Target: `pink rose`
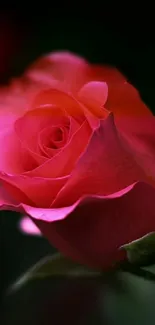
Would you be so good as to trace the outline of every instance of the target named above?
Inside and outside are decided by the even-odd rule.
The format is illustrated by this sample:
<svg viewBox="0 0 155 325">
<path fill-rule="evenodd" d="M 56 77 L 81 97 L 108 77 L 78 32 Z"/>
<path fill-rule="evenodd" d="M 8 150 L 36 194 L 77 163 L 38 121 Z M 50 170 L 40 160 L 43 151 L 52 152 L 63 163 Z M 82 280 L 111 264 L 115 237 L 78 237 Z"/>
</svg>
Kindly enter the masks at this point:
<svg viewBox="0 0 155 325">
<path fill-rule="evenodd" d="M 0 145 L 1 149 L 0 170 L 0 199 L 1 209 L 9 209 L 25 213 L 30 216 L 36 225 L 52 244 L 65 254 L 73 259 L 90 266 L 106 268 L 110 266 L 117 261 L 125 258 L 125 252 L 119 248 L 125 244 L 155 230 L 155 118 L 142 101 L 138 93 L 116 69 L 110 67 L 91 65 L 81 58 L 73 54 L 62 52 L 57 52 L 43 57 L 30 67 L 20 79 L 13 80 L 10 86 L 0 90 Z"/>
</svg>

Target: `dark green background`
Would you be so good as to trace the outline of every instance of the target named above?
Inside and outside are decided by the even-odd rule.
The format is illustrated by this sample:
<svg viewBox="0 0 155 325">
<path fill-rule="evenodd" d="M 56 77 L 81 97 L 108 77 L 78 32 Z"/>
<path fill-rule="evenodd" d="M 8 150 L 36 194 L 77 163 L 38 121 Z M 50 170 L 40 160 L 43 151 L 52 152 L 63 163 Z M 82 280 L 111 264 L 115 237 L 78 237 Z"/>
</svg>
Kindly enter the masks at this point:
<svg viewBox="0 0 155 325">
<path fill-rule="evenodd" d="M 125 273 L 111 274 L 101 283 L 96 279 L 85 279 L 77 281 L 67 280 L 61 278 L 34 282 L 15 295 L 4 299 L 4 293 L 9 284 L 13 281 L 40 258 L 55 251 L 44 239 L 24 236 L 17 230 L 17 224 L 19 217 L 16 213 L 6 212 L 0 212 L 0 252 L 1 266 L 2 318 L 2 324 L 10 325 L 15 324 L 40 324 L 100 324 L 113 325 L 117 324 L 150 325 L 155 324 L 155 284 Z M 122 16 L 121 13 L 115 15 L 115 9 L 103 11 L 100 6 L 95 6 L 91 14 L 84 15 L 83 3 L 75 3 L 75 8 L 70 15 L 70 4 L 67 2 L 64 14 L 57 9 L 45 7 L 43 14 L 32 13 L 30 9 L 20 9 L 15 12 L 11 12 L 11 18 L 22 36 L 21 48 L 13 59 L 9 72 L 9 76 L 21 74 L 27 65 L 40 55 L 53 50 L 63 49 L 72 51 L 85 57 L 90 61 L 105 64 L 107 63 L 118 67 L 139 90 L 143 99 L 154 113 L 155 111 L 155 49 L 154 34 L 151 24 L 146 22 L 146 15 L 133 17 L 133 11 L 128 11 L 128 3 L 126 7 L 126 14 Z M 80 7 L 83 15 L 79 15 Z"/>
</svg>

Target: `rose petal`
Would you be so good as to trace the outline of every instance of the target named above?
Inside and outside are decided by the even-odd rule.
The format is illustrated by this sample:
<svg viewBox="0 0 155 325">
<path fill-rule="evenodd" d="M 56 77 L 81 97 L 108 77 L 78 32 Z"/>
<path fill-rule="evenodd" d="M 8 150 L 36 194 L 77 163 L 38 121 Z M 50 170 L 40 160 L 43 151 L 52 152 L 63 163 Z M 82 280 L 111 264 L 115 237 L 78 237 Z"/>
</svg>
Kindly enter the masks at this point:
<svg viewBox="0 0 155 325">
<path fill-rule="evenodd" d="M 68 94 L 64 92 L 57 89 L 51 88 L 52 89 L 48 89 L 41 92 L 37 95 L 32 103 L 32 109 L 37 108 L 45 108 L 48 104 L 48 106 L 51 105 L 60 109 L 65 110 L 65 111 L 69 117 L 70 116 L 77 120 L 79 122 L 83 122 L 84 120 L 84 113 L 78 101 L 74 98 L 73 98 L 71 94 Z"/>
<path fill-rule="evenodd" d="M 150 232 L 155 231 L 155 207 L 154 203 L 155 199 L 155 189 L 151 186 L 145 183 L 140 182 L 132 185 L 125 189 L 110 196 L 104 197 L 92 196 L 81 199 L 71 206 L 65 208 L 51 209 L 40 209 L 21 204 L 20 206 L 13 206 L 12 209 L 25 213 L 31 216 L 41 231 L 50 242 L 53 245 L 59 249 L 62 253 L 76 261 L 86 264 L 93 267 L 98 267 L 102 268 L 109 267 L 117 261 L 125 257 L 125 254 L 118 249 L 123 245 L 139 238 Z M 1 209 L 7 208 L 1 205 Z M 10 210 L 11 203 L 8 207 Z"/>
<path fill-rule="evenodd" d="M 37 225 L 52 244 L 65 254 L 75 260 L 89 265 L 93 267 L 108 267 L 125 256 L 119 249 L 123 245 L 143 236 L 152 231 L 155 231 L 155 207 L 154 203 L 155 197 L 155 189 L 146 184 L 140 183 L 133 186 L 126 194 L 116 198 L 97 198 L 81 201 L 79 205 L 69 214 L 67 218 L 61 221 L 48 223 L 49 222 L 36 220 Z"/>
<path fill-rule="evenodd" d="M 15 185 L 8 182 L 4 180 L 3 181 L 3 176 L 5 179 L 5 174 L 7 177 L 7 174 L 1 173 L 0 181 L 0 185 L 8 195 L 11 198 L 11 202 L 14 201 L 19 205 L 21 202 L 26 204 L 29 205 L 33 206 L 35 205 L 33 201 L 21 190 Z M 2 205 L 3 203 L 3 196 L 2 199 Z M 6 210 L 8 209 L 6 208 L 5 208 Z"/>
<path fill-rule="evenodd" d="M 46 128 L 45 128 L 39 133 L 38 138 L 38 147 L 41 153 L 42 153 L 48 157 L 49 158 L 50 158 L 62 150 L 62 148 L 66 145 L 68 138 L 68 136 L 69 132 L 67 127 L 62 125 L 58 125 L 60 126 L 50 126 Z M 57 138 L 57 136 L 61 136 L 61 138 Z"/>
<path fill-rule="evenodd" d="M 142 114 L 150 116 L 151 112 L 141 100 L 139 94 L 132 85 L 126 82 L 126 78 L 116 69 L 109 66 L 93 65 L 89 64 L 83 59 L 73 54 L 64 52 L 58 52 L 47 55 L 41 58 L 32 65 L 29 68 L 21 78 L 14 79 L 8 87 L 1 87 L 0 94 L 0 107 L 8 110 L 12 111 L 12 107 L 16 115 L 21 113 L 25 110 L 29 109 L 29 105 L 39 91 L 51 87 L 61 90 L 68 91 L 67 85 L 64 86 L 64 80 L 66 80 L 66 84 L 71 82 L 72 86 L 75 90 L 76 93 L 82 86 L 90 81 L 103 81 L 107 83 L 108 87 L 108 100 L 106 104 L 106 108 L 113 112 L 116 117 L 121 114 L 129 116 L 139 116 Z M 61 81 L 54 78 L 59 78 L 60 75 Z M 68 75 L 69 78 L 67 82 Z"/>
<path fill-rule="evenodd" d="M 0 92 L 0 112 L 3 116 L 3 121 L 5 118 L 5 123 L 8 123 L 8 118 L 6 118 L 6 114 L 11 115 L 12 121 L 16 119 L 23 114 L 28 110 L 31 108 L 31 104 L 34 99 L 38 93 L 39 92 L 45 90 L 50 87 L 52 88 L 52 87 L 61 91 L 65 91 L 67 90 L 63 83 L 57 80 L 53 80 L 52 76 L 45 78 L 48 80 L 43 79 L 37 80 L 35 80 L 26 75 L 28 74 L 26 72 L 22 77 L 11 80 L 10 85 L 1 87 Z"/>
<path fill-rule="evenodd" d="M 15 79 L 12 80 L 9 86 L 1 87 L 0 92 L 0 102 L 1 112 L 3 112 L 5 117 L 5 111 L 11 112 L 11 114 L 16 116 L 20 116 L 28 109 L 32 99 L 40 89 L 40 87 L 43 88 L 43 85 L 37 85 L 26 78 L 22 77 L 21 78 Z"/>
<path fill-rule="evenodd" d="M 0 162 L 0 170 L 4 172 L 13 173 L 17 174 L 20 173 L 24 172 L 24 169 L 21 163 L 21 157 L 20 144 L 18 138 L 15 133 L 11 125 L 10 128 L 7 128 L 0 130 L 0 146 L 2 154 L 1 153 Z"/>
<path fill-rule="evenodd" d="M 67 175 L 70 174 L 77 160 L 82 153 L 86 146 L 91 136 L 92 132 L 92 130 L 89 125 L 86 119 L 85 121 L 81 126 L 73 135 L 70 140 L 67 144 L 59 153 L 37 168 L 26 173 L 24 174 L 30 177 L 38 176 L 43 177 L 62 177 Z"/>
<path fill-rule="evenodd" d="M 125 187 L 139 180 L 145 180 L 145 175 L 143 170 L 139 167 L 134 159 L 134 153 L 128 145 L 128 141 L 124 143 L 125 139 L 119 134 L 115 126 L 112 114 L 107 119 L 102 121 L 100 128 L 95 131 L 84 153 L 78 161 L 68 181 L 59 193 L 54 202 L 54 207 L 58 206 L 58 207 L 71 204 L 80 198 L 81 195 L 95 194 L 97 193 L 101 195 L 108 195 L 120 190 Z"/>
<path fill-rule="evenodd" d="M 127 82 L 126 78 L 115 68 L 108 66 L 91 65 L 91 69 L 92 79 L 96 80 L 105 81 L 108 86 L 108 97 L 107 101 L 105 105 L 106 108 L 114 113 L 115 119 L 118 116 L 128 116 L 126 117 L 132 116 L 134 117 L 139 116 L 147 116 L 152 115 L 152 113 L 141 99 L 139 93 L 131 84 Z"/>
<path fill-rule="evenodd" d="M 96 116 L 99 118 L 104 118 L 106 115 L 104 111 L 103 106 L 105 103 L 107 99 L 108 95 L 108 88 L 106 83 L 104 82 L 93 81 L 84 85 L 80 90 L 78 94 L 79 99 L 86 105 L 86 107 L 90 108 L 91 112 Z"/>
<path fill-rule="evenodd" d="M 12 198 L 2 185 L 0 183 L 0 207 L 2 207 L 5 209 L 3 210 L 7 209 L 8 206 L 17 206 L 18 202 Z"/>
<path fill-rule="evenodd" d="M 19 116 L 14 110 L 11 111 L 6 108 L 4 111 L 5 104 L 4 106 L 3 103 L 0 103 L 0 131 L 2 131 L 2 130 L 10 127 L 10 124 L 12 127 L 12 125 L 16 120 Z"/>
<path fill-rule="evenodd" d="M 31 178 L 23 175 L 15 175 L 17 176 L 1 173 L 0 171 L 0 180 L 3 184 L 4 187 L 8 192 L 17 202 L 21 202 L 26 204 L 30 204 L 36 206 L 49 208 L 52 203 L 53 200 L 57 194 L 59 190 L 63 187 L 66 182 L 68 178 L 68 176 L 62 178 L 50 179 L 52 178 L 47 179 L 36 177 Z M 23 194 L 22 196 L 20 195 Z"/>
<path fill-rule="evenodd" d="M 88 63 L 84 59 L 77 55 L 67 52 L 54 52 L 48 55 L 41 58 L 32 65 L 27 72 L 27 75 L 34 80 L 38 81 L 43 80 L 47 81 L 47 77 L 50 78 L 58 79 L 66 84 L 68 90 L 74 92 L 80 88 L 84 84 L 86 79 L 89 72 L 89 67 Z"/>
<path fill-rule="evenodd" d="M 109 85 L 109 96 L 107 102 L 105 106 L 108 109 L 113 112 L 116 117 L 123 116 L 140 116 L 147 116 L 152 115 L 152 113 L 140 98 L 140 94 L 138 92 L 133 86 L 126 82 L 123 83 L 125 84 L 121 84 L 111 85 L 111 90 Z"/>
<path fill-rule="evenodd" d="M 155 118 L 152 114 L 152 116 L 145 116 L 135 118 L 131 117 L 130 118 L 126 117 L 121 117 L 117 118 L 117 124 L 118 128 L 122 131 L 125 138 L 128 142 L 129 146 L 134 150 L 134 155 L 135 159 L 138 164 L 144 171 L 146 175 L 147 179 L 148 182 L 155 186 Z"/>
<path fill-rule="evenodd" d="M 68 119 L 63 111 L 57 108 L 53 107 L 43 107 L 45 108 L 30 110 L 23 116 L 17 120 L 14 125 L 15 130 L 21 143 L 21 156 L 22 164 L 26 172 L 27 171 L 33 169 L 46 162 L 48 157 L 45 157 L 40 154 L 40 150 L 38 150 L 38 134 L 40 130 L 46 126 L 52 125 L 56 125 L 60 123 L 64 124 L 69 123 L 69 119 Z M 31 133 L 30 131 L 31 128 Z"/>
<path fill-rule="evenodd" d="M 46 127 L 58 125 L 60 124 L 65 125 L 69 123 L 69 120 L 65 115 L 63 111 L 58 109 L 59 108 L 52 107 L 46 108 L 42 109 L 37 109 L 29 111 L 15 122 L 15 130 L 23 146 L 27 148 L 29 151 L 33 151 L 35 153 L 39 155 L 40 152 L 37 152 L 38 146 L 38 133 L 43 129 Z"/>
</svg>

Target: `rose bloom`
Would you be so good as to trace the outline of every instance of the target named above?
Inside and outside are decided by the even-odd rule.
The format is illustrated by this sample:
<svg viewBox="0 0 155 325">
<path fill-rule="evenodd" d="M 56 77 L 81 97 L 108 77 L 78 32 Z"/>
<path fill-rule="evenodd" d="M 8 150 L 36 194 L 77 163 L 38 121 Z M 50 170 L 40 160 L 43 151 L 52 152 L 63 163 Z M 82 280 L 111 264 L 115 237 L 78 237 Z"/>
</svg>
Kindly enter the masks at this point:
<svg viewBox="0 0 155 325">
<path fill-rule="evenodd" d="M 67 256 L 74 260 L 92 267 L 101 268 L 107 268 L 127 257 L 121 246 L 139 238 L 155 230 L 155 119 L 151 112 L 142 101 L 136 89 L 126 81 L 125 77 L 113 67 L 92 65 L 80 57 L 67 52 L 56 52 L 39 59 L 27 70 L 21 78 L 13 80 L 8 87 L 0 88 L 0 145 L 1 149 L 0 170 L 0 201 L 1 209 L 11 209 L 30 216 L 33 221 L 50 243 Z"/>
</svg>

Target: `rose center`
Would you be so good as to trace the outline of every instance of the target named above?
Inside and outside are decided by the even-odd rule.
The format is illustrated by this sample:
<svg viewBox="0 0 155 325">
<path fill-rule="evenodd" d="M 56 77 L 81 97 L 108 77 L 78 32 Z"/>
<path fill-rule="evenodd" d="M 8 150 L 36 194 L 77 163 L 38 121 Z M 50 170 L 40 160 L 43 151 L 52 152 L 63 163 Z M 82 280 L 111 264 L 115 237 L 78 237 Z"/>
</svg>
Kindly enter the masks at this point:
<svg viewBox="0 0 155 325">
<path fill-rule="evenodd" d="M 55 126 L 49 126 L 43 129 L 39 134 L 38 139 L 38 143 L 39 149 L 44 156 L 50 157 L 56 154 L 57 150 L 59 150 L 66 144 L 68 137 L 68 127 L 66 126 L 59 125 Z"/>
<path fill-rule="evenodd" d="M 63 141 L 64 137 L 64 132 L 62 128 L 58 127 L 52 127 L 51 133 L 47 143 L 46 146 L 46 147 L 56 149 L 60 146 Z"/>
</svg>

